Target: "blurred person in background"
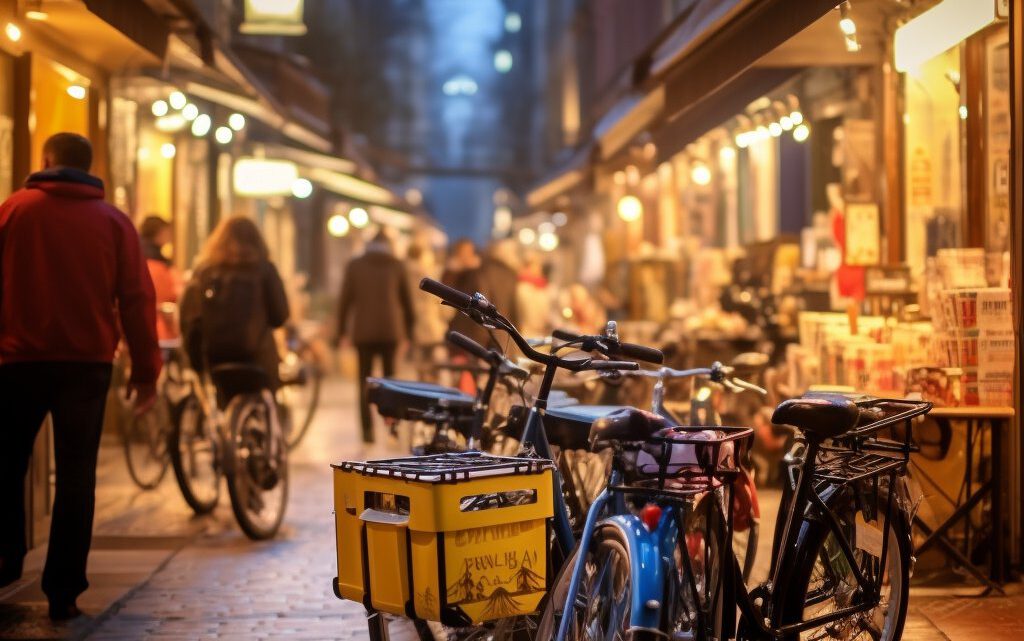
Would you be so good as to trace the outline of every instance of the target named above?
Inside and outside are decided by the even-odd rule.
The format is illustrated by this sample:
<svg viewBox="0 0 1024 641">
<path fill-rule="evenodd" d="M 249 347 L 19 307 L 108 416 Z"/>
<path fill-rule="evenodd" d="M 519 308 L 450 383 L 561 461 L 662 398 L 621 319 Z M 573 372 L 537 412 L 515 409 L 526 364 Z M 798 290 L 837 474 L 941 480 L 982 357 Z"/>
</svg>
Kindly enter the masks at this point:
<svg viewBox="0 0 1024 641">
<path fill-rule="evenodd" d="M 469 238 L 460 238 L 453 243 L 441 277 L 441 282 L 457 289 L 470 293 L 477 291 L 476 286 L 477 271 L 481 261 L 474 244 Z"/>
<path fill-rule="evenodd" d="M 409 247 L 407 254 L 407 264 L 409 287 L 411 295 L 415 320 L 412 332 L 412 360 L 417 370 L 418 380 L 433 381 L 438 380 L 437 369 L 433 366 L 440 356 L 438 352 L 443 347 L 447 325 L 447 320 L 444 315 L 444 308 L 435 297 L 419 289 L 419 284 L 423 278 L 437 279 L 438 275 L 433 249 L 419 244 L 414 244 Z"/>
<path fill-rule="evenodd" d="M 366 380 L 372 373 L 375 361 L 380 360 L 384 377 L 394 376 L 396 355 L 411 336 L 415 321 L 409 279 L 404 265 L 394 254 L 393 245 L 385 230 L 381 230 L 367 246 L 364 253 L 350 261 L 345 271 L 337 308 L 337 328 L 333 342 L 336 347 L 349 340 L 357 349 L 360 392 L 360 415 L 363 442 L 371 444 L 374 440 L 372 416 L 367 397 Z"/>
<path fill-rule="evenodd" d="M 273 330 L 282 327 L 289 318 L 288 300 L 280 274 L 270 259 L 267 246 L 255 223 L 242 215 L 223 219 L 207 241 L 195 270 L 182 298 L 181 311 L 181 326 L 186 348 L 194 370 L 201 371 L 227 363 L 246 363 L 260 366 L 266 373 L 272 390 L 279 386 L 279 356 Z M 230 401 L 232 390 L 218 390 L 218 402 L 223 406 Z"/>
<path fill-rule="evenodd" d="M 131 358 L 131 377 L 127 385 L 139 415 L 154 405 L 161 360 L 157 339 L 155 294 L 138 234 L 127 216 L 104 200 L 104 182 L 89 173 L 93 148 L 87 138 L 71 133 L 57 133 L 45 141 L 42 152 L 44 166 L 0 206 L 0 536 L 0 588 L 20 579 L 26 554 L 25 481 L 35 438 L 47 414 L 51 415 L 56 475 L 56 486 L 42 588 L 48 599 L 50 619 L 65 620 L 80 616 L 76 598 L 89 587 L 86 571 L 94 517 L 97 458 L 115 351 L 123 330 Z"/>
<path fill-rule="evenodd" d="M 164 341 L 177 338 L 179 334 L 177 323 L 177 306 L 182 287 L 181 275 L 174 267 L 170 259 L 163 254 L 163 247 L 171 243 L 173 230 L 170 222 L 159 216 L 151 215 L 145 218 L 139 227 L 142 249 L 155 290 L 157 310 L 157 330 L 159 340 Z"/>
<path fill-rule="evenodd" d="M 531 252 L 526 258 L 518 276 L 516 288 L 516 308 L 519 318 L 518 330 L 525 336 L 533 338 L 547 337 L 551 331 L 552 299 L 550 284 L 544 272 L 544 265 L 540 255 Z"/>
<path fill-rule="evenodd" d="M 570 286 L 566 294 L 566 303 L 565 308 L 568 313 L 566 320 L 571 327 L 582 333 L 591 334 L 603 332 L 607 321 L 607 313 L 595 297 L 591 295 L 588 289 L 582 284 L 576 283 Z"/>
</svg>

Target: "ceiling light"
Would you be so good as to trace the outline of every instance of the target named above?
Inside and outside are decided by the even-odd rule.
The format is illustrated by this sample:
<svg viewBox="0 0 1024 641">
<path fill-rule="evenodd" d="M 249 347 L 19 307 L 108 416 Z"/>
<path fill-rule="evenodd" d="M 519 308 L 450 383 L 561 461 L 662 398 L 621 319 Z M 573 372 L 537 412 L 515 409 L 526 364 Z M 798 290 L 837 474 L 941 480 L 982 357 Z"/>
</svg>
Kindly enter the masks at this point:
<svg viewBox="0 0 1024 641">
<path fill-rule="evenodd" d="M 85 98 L 87 94 L 86 88 L 80 85 L 75 84 L 68 86 L 66 90 L 69 96 L 77 100 L 81 100 Z"/>
<path fill-rule="evenodd" d="M 559 237 L 553 232 L 544 232 L 539 235 L 538 240 L 538 244 L 541 249 L 545 251 L 552 251 L 559 246 Z"/>
<path fill-rule="evenodd" d="M 348 220 L 343 214 L 334 214 L 327 220 L 327 229 L 330 234 L 335 237 L 344 237 L 350 231 L 350 225 Z"/>
<path fill-rule="evenodd" d="M 730 164 L 735 161 L 737 155 L 736 148 L 727 145 L 720 148 L 719 153 L 720 160 L 727 164 Z"/>
<path fill-rule="evenodd" d="M 296 198 L 303 199 L 307 198 L 312 194 L 313 186 L 309 180 L 304 178 L 297 178 L 292 184 L 292 193 Z"/>
<path fill-rule="evenodd" d="M 782 116 L 779 121 L 780 126 L 784 131 L 788 131 L 792 129 L 794 125 L 792 119 L 788 116 Z"/>
<path fill-rule="evenodd" d="M 171 108 L 178 109 L 182 109 L 187 103 L 187 97 L 181 91 L 173 91 L 169 96 L 168 101 Z"/>
<path fill-rule="evenodd" d="M 794 126 L 802 123 L 804 118 L 801 112 L 795 109 L 789 116 L 791 121 Z"/>
<path fill-rule="evenodd" d="M 206 114 L 200 114 L 192 121 L 191 132 L 198 137 L 202 137 L 208 134 L 211 128 L 212 124 L 210 116 Z"/>
<path fill-rule="evenodd" d="M 750 139 L 749 132 L 741 132 L 735 135 L 735 140 L 736 146 L 740 148 L 744 148 L 748 147 L 750 143 Z"/>
<path fill-rule="evenodd" d="M 521 243 L 525 245 L 532 245 L 536 241 L 537 237 L 535 230 L 529 227 L 523 227 L 518 233 L 518 238 Z"/>
<path fill-rule="evenodd" d="M 228 119 L 228 126 L 235 131 L 241 131 L 245 127 L 246 121 L 245 117 L 239 113 L 232 113 Z"/>
<path fill-rule="evenodd" d="M 768 129 L 769 133 L 772 137 L 779 137 L 783 130 L 781 124 L 776 122 L 773 122 L 768 125 Z"/>
<path fill-rule="evenodd" d="M 522 24 L 522 20 L 519 14 L 514 12 L 510 12 L 505 16 L 504 25 L 506 31 L 510 33 L 516 33 L 520 31 Z"/>
<path fill-rule="evenodd" d="M 229 143 L 232 139 L 233 135 L 232 131 L 229 127 L 221 126 L 215 130 L 214 136 L 216 141 L 221 144 L 225 144 Z"/>
<path fill-rule="evenodd" d="M 643 213 L 643 204 L 636 196 L 630 195 L 625 195 L 617 202 L 617 212 L 620 218 L 627 222 L 637 221 Z"/>
<path fill-rule="evenodd" d="M 8 39 L 14 42 L 18 42 L 22 36 L 22 32 L 20 28 L 14 23 L 8 22 L 5 27 L 5 33 Z"/>
<path fill-rule="evenodd" d="M 154 116 L 160 117 L 165 115 L 168 113 L 169 109 L 167 102 L 163 100 L 157 100 L 152 103 L 151 111 Z"/>
<path fill-rule="evenodd" d="M 944 0 L 896 29 L 894 37 L 894 57 L 896 70 L 902 72 L 916 68 L 928 60 L 958 44 L 994 21 L 996 17 L 996 2 L 989 2 L 982 0 Z"/>
<path fill-rule="evenodd" d="M 710 184 L 712 176 L 710 170 L 707 165 L 702 162 L 699 162 L 694 164 L 691 170 L 691 178 L 694 183 L 701 186 L 705 186 Z"/>
<path fill-rule="evenodd" d="M 793 131 L 793 138 L 798 142 L 804 142 L 809 136 L 810 131 L 808 126 L 805 124 L 799 124 Z"/>
<path fill-rule="evenodd" d="M 295 182 L 299 179 L 296 165 L 292 161 L 250 157 L 237 160 L 233 167 L 233 186 L 235 193 L 242 196 L 259 197 L 287 195 L 293 191 Z"/>
<path fill-rule="evenodd" d="M 353 226 L 360 229 L 366 227 L 369 222 L 369 216 L 366 210 L 360 207 L 355 207 L 350 210 L 348 216 L 349 220 Z"/>
<path fill-rule="evenodd" d="M 199 114 L 199 109 L 195 104 L 189 103 L 184 106 L 181 111 L 181 114 L 184 119 L 188 121 L 194 121 Z"/>
<path fill-rule="evenodd" d="M 176 154 L 176 148 L 174 144 L 168 142 L 161 145 L 160 151 L 163 158 L 169 159 L 173 158 Z"/>
<path fill-rule="evenodd" d="M 958 109 L 959 116 L 961 120 L 966 120 L 968 115 L 968 109 L 966 105 L 961 105 Z"/>
<path fill-rule="evenodd" d="M 156 119 L 155 124 L 156 129 L 163 132 L 176 132 L 184 129 L 187 124 L 186 118 L 179 114 L 169 114 Z"/>
<path fill-rule="evenodd" d="M 500 73 L 507 73 L 512 69 L 513 63 L 513 56 L 507 49 L 501 49 L 495 52 L 493 61 L 495 69 Z"/>
<path fill-rule="evenodd" d="M 556 229 L 556 225 L 552 222 L 546 221 L 538 224 L 538 232 L 542 235 L 548 233 L 554 233 Z"/>
<path fill-rule="evenodd" d="M 553 224 L 559 227 L 566 225 L 568 220 L 567 215 L 563 212 L 559 211 L 552 214 L 552 220 Z"/>
</svg>

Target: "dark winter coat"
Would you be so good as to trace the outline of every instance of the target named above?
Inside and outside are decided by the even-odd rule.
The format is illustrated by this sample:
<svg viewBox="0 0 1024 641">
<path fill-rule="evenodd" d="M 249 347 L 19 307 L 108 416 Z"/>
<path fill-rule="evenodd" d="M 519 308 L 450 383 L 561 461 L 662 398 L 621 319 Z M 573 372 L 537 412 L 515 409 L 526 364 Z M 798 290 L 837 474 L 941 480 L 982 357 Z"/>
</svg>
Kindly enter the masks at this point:
<svg viewBox="0 0 1024 641">
<path fill-rule="evenodd" d="M 346 269 L 338 302 L 337 313 L 337 339 L 348 336 L 355 345 L 378 344 L 394 344 L 410 339 L 414 321 L 413 308 L 405 266 L 383 244 L 371 243 L 366 252 L 349 263 Z"/>
</svg>

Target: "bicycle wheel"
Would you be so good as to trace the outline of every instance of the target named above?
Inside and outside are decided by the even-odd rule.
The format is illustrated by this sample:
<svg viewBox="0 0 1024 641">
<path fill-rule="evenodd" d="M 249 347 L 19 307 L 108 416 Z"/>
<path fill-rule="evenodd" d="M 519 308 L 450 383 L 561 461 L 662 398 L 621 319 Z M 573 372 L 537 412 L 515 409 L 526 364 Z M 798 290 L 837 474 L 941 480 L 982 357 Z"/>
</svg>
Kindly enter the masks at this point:
<svg viewBox="0 0 1024 641">
<path fill-rule="evenodd" d="M 306 434 L 310 427 L 319 404 L 323 375 L 314 355 L 307 348 L 299 358 L 300 365 L 295 372 L 291 372 L 277 393 L 278 402 L 282 415 L 282 423 L 287 426 L 285 430 L 288 449 L 296 447 Z"/>
<path fill-rule="evenodd" d="M 616 526 L 604 526 L 598 528 L 588 547 L 584 572 L 578 594 L 569 602 L 569 584 L 578 554 L 578 549 L 565 563 L 547 597 L 547 601 L 538 623 L 536 639 L 553 640 L 558 632 L 557 625 L 563 616 L 570 617 L 567 639 L 573 641 L 596 639 L 628 639 L 632 596 L 631 569 L 628 541 Z"/>
<path fill-rule="evenodd" d="M 878 529 L 884 520 L 886 499 L 883 495 L 870 516 L 856 509 L 853 497 L 847 494 L 848 498 L 842 498 L 831 509 L 838 519 L 846 536 L 853 545 L 854 561 L 866 578 L 881 585 L 880 601 L 873 609 L 786 638 L 793 641 L 833 639 L 869 641 L 895 641 L 901 638 L 908 604 L 911 545 L 909 524 L 904 514 L 894 506 L 894 513 L 891 518 L 885 568 L 881 567 L 881 545 L 884 535 L 876 530 L 876 539 L 862 519 L 877 515 Z M 790 591 L 779 620 L 785 623 L 805 620 L 856 605 L 866 598 L 854 575 L 853 567 L 832 532 L 821 523 L 803 527 L 796 545 L 801 551 L 792 584 L 798 589 Z M 863 533 L 858 541 L 857 532 Z"/>
<path fill-rule="evenodd" d="M 126 416 L 122 424 L 122 440 L 129 474 L 133 481 L 143 490 L 151 490 L 158 486 L 164 477 L 169 466 L 168 447 L 171 418 L 168 399 L 161 393 L 150 410 L 140 415 L 136 415 L 127 401 Z"/>
<path fill-rule="evenodd" d="M 197 515 L 211 512 L 218 503 L 220 488 L 220 478 L 217 439 L 197 397 L 191 393 L 175 406 L 168 448 L 176 480 L 186 502 Z"/>
<path fill-rule="evenodd" d="M 271 418 L 271 412 L 276 411 L 260 394 L 240 394 L 229 403 L 227 413 L 230 436 L 225 459 L 225 468 L 232 509 L 241 529 L 250 539 L 261 540 L 273 538 L 282 523 L 287 503 L 288 483 L 287 444 Z"/>
</svg>

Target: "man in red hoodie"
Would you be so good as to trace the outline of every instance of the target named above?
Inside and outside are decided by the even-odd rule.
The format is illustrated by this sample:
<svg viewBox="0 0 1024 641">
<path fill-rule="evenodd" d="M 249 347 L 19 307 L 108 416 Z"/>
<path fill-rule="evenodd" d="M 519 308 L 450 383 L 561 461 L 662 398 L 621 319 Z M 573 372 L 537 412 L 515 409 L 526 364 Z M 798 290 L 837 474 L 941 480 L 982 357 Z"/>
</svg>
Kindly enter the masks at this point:
<svg viewBox="0 0 1024 641">
<path fill-rule="evenodd" d="M 132 361 L 130 391 L 134 393 L 137 413 L 152 406 L 161 363 L 156 334 L 154 290 L 136 232 L 127 216 L 105 201 L 102 181 L 88 173 L 93 158 L 90 142 L 77 134 L 59 133 L 48 139 L 43 147 L 44 169 L 30 176 L 25 186 L 0 205 L 0 533 L 0 587 L 19 579 L 26 550 L 24 484 L 34 440 L 47 413 L 52 419 L 57 482 L 46 563 L 41 584 L 49 599 L 49 616 L 56 620 L 78 617 L 77 596 L 87 588 L 86 569 L 94 512 L 97 456 L 114 354 L 123 327 Z"/>
</svg>

